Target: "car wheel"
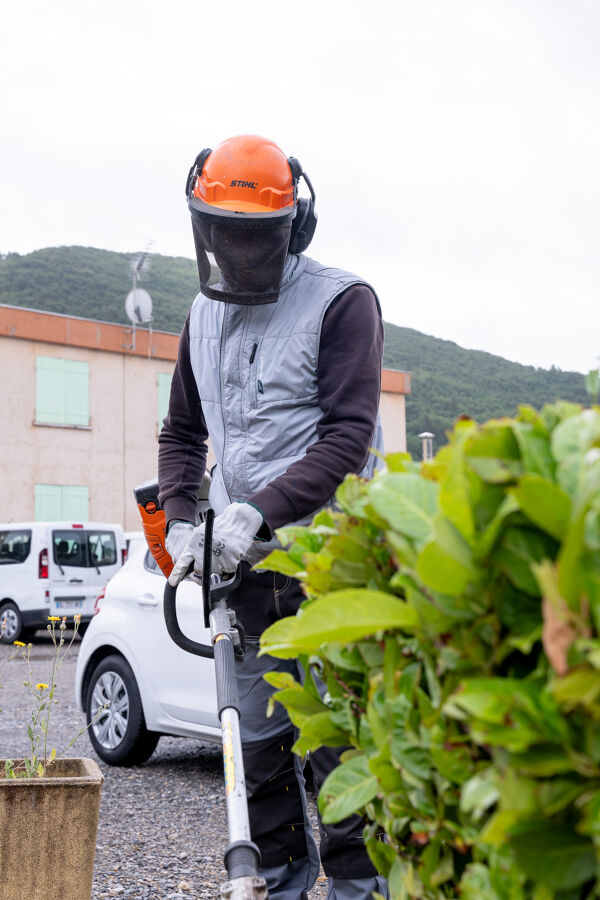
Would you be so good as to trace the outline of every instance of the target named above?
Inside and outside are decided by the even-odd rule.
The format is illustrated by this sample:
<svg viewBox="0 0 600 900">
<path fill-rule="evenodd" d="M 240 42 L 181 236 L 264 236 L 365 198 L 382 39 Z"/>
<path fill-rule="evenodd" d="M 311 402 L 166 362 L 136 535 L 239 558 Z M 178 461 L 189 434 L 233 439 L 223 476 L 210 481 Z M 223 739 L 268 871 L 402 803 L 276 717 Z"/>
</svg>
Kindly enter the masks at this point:
<svg viewBox="0 0 600 900">
<path fill-rule="evenodd" d="M 0 607 L 0 642 L 7 644 L 11 644 L 16 640 L 20 640 L 23 633 L 23 623 L 21 614 L 15 603 L 11 601 L 6 601 Z"/>
<path fill-rule="evenodd" d="M 86 699 L 86 715 L 91 743 L 99 757 L 108 764 L 123 766 L 139 765 L 149 758 L 157 745 L 159 734 L 147 730 L 137 683 L 130 667 L 122 656 L 112 655 L 102 660 L 92 673 Z"/>
</svg>

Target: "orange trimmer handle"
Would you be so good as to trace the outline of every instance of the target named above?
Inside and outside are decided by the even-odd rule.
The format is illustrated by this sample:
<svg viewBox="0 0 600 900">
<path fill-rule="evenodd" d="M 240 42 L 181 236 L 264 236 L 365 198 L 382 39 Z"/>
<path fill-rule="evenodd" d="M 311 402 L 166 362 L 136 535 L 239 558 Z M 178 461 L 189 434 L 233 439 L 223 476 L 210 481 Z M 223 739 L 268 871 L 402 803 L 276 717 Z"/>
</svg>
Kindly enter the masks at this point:
<svg viewBox="0 0 600 900">
<path fill-rule="evenodd" d="M 173 568 L 173 562 L 165 547 L 166 527 L 165 514 L 163 509 L 156 508 L 155 504 L 151 501 L 144 506 L 138 505 L 145 537 L 149 548 L 158 565 L 166 577 L 170 575 Z"/>
<path fill-rule="evenodd" d="M 158 565 L 167 578 L 173 569 L 173 562 L 166 549 L 166 522 L 165 513 L 159 501 L 159 489 L 157 480 L 151 480 L 135 488 L 134 493 L 141 519 L 145 537 L 149 548 Z"/>
</svg>

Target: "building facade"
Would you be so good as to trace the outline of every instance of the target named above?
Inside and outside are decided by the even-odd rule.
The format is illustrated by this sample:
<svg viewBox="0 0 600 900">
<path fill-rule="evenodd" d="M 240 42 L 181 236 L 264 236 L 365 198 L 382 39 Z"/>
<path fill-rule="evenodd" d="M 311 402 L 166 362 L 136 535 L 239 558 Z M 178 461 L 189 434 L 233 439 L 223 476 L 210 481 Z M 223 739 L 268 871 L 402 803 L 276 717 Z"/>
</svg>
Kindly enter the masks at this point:
<svg viewBox="0 0 600 900">
<path fill-rule="evenodd" d="M 171 377 L 177 355 L 178 335 L 138 329 L 134 337 L 131 328 L 87 319 L 0 305 L 0 411 L 3 424 L 0 457 L 0 489 L 3 502 L 2 521 L 69 519 L 118 522 L 127 530 L 138 530 L 139 519 L 132 488 L 157 474 L 157 438 L 168 404 Z M 406 448 L 405 396 L 410 392 L 410 374 L 383 369 L 381 412 L 387 451 L 400 451 Z"/>
</svg>

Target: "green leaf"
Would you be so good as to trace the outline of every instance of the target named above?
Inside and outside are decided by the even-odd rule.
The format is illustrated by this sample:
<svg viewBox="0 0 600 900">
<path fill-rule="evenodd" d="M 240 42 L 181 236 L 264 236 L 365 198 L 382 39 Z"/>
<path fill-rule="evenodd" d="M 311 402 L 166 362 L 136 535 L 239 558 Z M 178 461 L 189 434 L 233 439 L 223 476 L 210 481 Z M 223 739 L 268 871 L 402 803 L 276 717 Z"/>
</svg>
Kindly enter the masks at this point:
<svg viewBox="0 0 600 900">
<path fill-rule="evenodd" d="M 369 501 L 378 514 L 389 523 L 392 528 L 409 537 L 423 542 L 429 536 L 432 526 L 432 517 L 436 510 L 436 505 L 439 488 L 436 484 L 412 473 L 392 473 L 385 473 L 372 481 L 368 487 Z"/>
<path fill-rule="evenodd" d="M 491 879 L 489 869 L 483 863 L 472 863 L 467 868 L 460 882 L 460 894 L 461 900 L 500 900 L 499 896 L 491 883 Z"/>
<path fill-rule="evenodd" d="M 518 443 L 522 462 L 525 472 L 542 476 L 544 478 L 554 480 L 555 468 L 555 462 L 551 452 L 549 434 L 541 422 L 530 423 L 521 421 L 513 421 L 513 431 Z"/>
<path fill-rule="evenodd" d="M 264 680 L 272 686 L 278 689 L 288 688 L 293 689 L 298 688 L 302 691 L 302 688 L 300 684 L 290 672 L 270 672 L 263 676 Z"/>
<path fill-rule="evenodd" d="M 573 768 L 573 762 L 564 750 L 553 747 L 534 747 L 525 752 L 509 755 L 510 765 L 519 773 L 532 776 L 543 777 L 551 777 L 555 775 L 571 772 Z"/>
<path fill-rule="evenodd" d="M 467 462 L 471 469 L 485 482 L 493 484 L 504 484 L 516 481 L 523 471 L 520 463 L 516 460 L 491 458 L 485 457 L 468 457 Z"/>
<path fill-rule="evenodd" d="M 509 528 L 495 556 L 501 570 L 505 572 L 515 587 L 533 596 L 540 596 L 539 586 L 532 570 L 532 564 L 537 563 L 546 558 L 554 559 L 556 552 L 556 546 L 552 539 L 537 531 L 523 529 Z"/>
<path fill-rule="evenodd" d="M 579 836 L 569 827 L 554 827 L 549 824 L 520 834 L 511 839 L 510 844 L 517 861 L 523 871 L 533 880 L 557 889 L 573 888 L 594 877 L 596 865 L 593 843 L 583 836 Z"/>
<path fill-rule="evenodd" d="M 399 452 L 385 454 L 385 461 L 387 469 L 391 472 L 400 472 L 411 471 L 420 464 L 413 462 L 413 461 L 409 453 Z"/>
<path fill-rule="evenodd" d="M 369 769 L 367 757 L 361 755 L 341 764 L 330 773 L 323 784 L 318 799 L 318 806 L 324 823 L 337 822 L 360 810 L 368 803 L 376 797 L 378 792 L 378 781 Z"/>
<path fill-rule="evenodd" d="M 436 771 L 453 783 L 460 785 L 467 781 L 473 770 L 473 765 L 471 757 L 467 749 L 459 745 L 456 746 L 449 743 L 445 745 L 434 745 L 431 749 L 431 760 Z"/>
<path fill-rule="evenodd" d="M 510 489 L 510 493 L 514 496 L 523 512 L 533 523 L 559 541 L 563 539 L 568 526 L 571 512 L 571 499 L 561 488 L 552 482 L 537 475 L 525 475 L 514 488 Z"/>
<path fill-rule="evenodd" d="M 462 430 L 453 433 L 451 451 L 447 468 L 441 483 L 439 498 L 439 505 L 441 510 L 466 541 L 471 544 L 474 538 L 475 532 L 474 519 L 470 493 L 469 474 L 465 467 L 463 448 L 464 443 L 471 430 L 466 431 Z"/>
<path fill-rule="evenodd" d="M 349 474 L 339 486 L 336 492 L 336 499 L 341 507 L 348 515 L 360 518 L 365 515 L 365 506 L 367 502 L 367 494 L 364 481 L 354 474 Z"/>
<path fill-rule="evenodd" d="M 404 866 L 403 862 L 400 858 L 396 857 L 393 863 L 388 876 L 388 884 L 389 896 L 395 900 L 408 900 L 409 896 L 404 885 Z"/>
<path fill-rule="evenodd" d="M 478 559 L 485 559 L 492 550 L 507 523 L 507 519 L 520 509 L 517 502 L 512 496 L 505 496 L 504 500 L 498 507 L 494 516 L 488 523 L 484 529 L 478 536 L 475 549 Z"/>
<path fill-rule="evenodd" d="M 578 610 L 580 605 L 580 596 L 582 592 L 582 560 L 586 552 L 584 541 L 585 517 L 581 513 L 574 522 L 572 522 L 561 548 L 558 558 L 558 583 L 561 594 L 571 609 Z"/>
<path fill-rule="evenodd" d="M 263 560 L 258 563 L 254 568 L 263 570 L 264 569 L 271 571 L 279 572 L 279 573 L 297 578 L 303 571 L 303 565 L 293 560 L 285 550 L 278 549 L 273 551 Z"/>
<path fill-rule="evenodd" d="M 497 781 L 497 772 L 491 767 L 477 773 L 464 783 L 461 790 L 460 807 L 461 811 L 472 814 L 473 818 L 477 821 L 493 806 L 497 803 L 499 796 Z"/>
<path fill-rule="evenodd" d="M 571 709 L 578 705 L 592 707 L 600 695 L 600 671 L 586 667 L 581 667 L 574 670 L 563 677 L 555 679 L 552 689 L 553 697 L 568 709 Z"/>
<path fill-rule="evenodd" d="M 406 770 L 416 778 L 424 781 L 430 776 L 431 768 L 428 754 L 421 748 L 415 745 L 407 738 L 398 734 L 395 729 L 391 743 L 391 755 L 393 763 L 398 767 Z"/>
<path fill-rule="evenodd" d="M 292 749 L 296 754 L 303 755 L 322 746 L 333 747 L 345 746 L 348 742 L 348 733 L 333 723 L 330 712 L 322 712 L 307 718 L 303 719 L 299 736 Z"/>
<path fill-rule="evenodd" d="M 557 478 L 561 487 L 571 496 L 575 494 L 584 464 L 584 456 L 591 447 L 600 443 L 600 412 L 591 409 L 582 411 L 578 415 L 568 418 L 556 427 L 552 435 L 551 442 L 553 454 L 559 464 L 557 472 Z"/>
<path fill-rule="evenodd" d="M 294 688 L 284 689 L 279 691 L 274 695 L 274 699 L 285 707 L 294 725 L 301 727 L 306 719 L 310 717 L 327 711 L 327 707 L 322 703 L 303 690 L 301 686 L 297 684 Z"/>
<path fill-rule="evenodd" d="M 365 589 L 347 589 L 324 595 L 302 609 L 296 616 L 277 621 L 264 632 L 261 639 L 261 654 L 267 653 L 284 658 L 294 657 L 301 653 L 314 653 L 321 645 L 333 641 L 337 642 L 356 641 L 383 629 L 414 629 L 418 624 L 418 617 L 415 611 L 404 602 L 393 595 L 382 592 Z"/>
<path fill-rule="evenodd" d="M 585 378 L 585 382 L 586 390 L 593 403 L 598 403 L 598 400 L 600 392 L 600 369 L 595 369 L 588 372 Z"/>
<path fill-rule="evenodd" d="M 437 517 L 434 526 L 434 537 L 424 548 L 419 555 L 417 566 L 418 573 L 426 585 L 442 593 L 454 596 L 460 595 L 471 580 L 476 578 L 477 573 L 473 565 L 472 556 L 469 547 L 460 534 L 448 520 Z"/>
</svg>

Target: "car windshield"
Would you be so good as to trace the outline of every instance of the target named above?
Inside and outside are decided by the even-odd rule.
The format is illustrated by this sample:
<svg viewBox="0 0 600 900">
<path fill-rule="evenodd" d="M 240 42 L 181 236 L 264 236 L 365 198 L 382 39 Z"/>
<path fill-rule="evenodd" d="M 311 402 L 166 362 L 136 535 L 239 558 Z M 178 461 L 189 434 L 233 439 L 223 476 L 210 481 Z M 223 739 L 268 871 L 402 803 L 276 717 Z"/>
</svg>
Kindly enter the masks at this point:
<svg viewBox="0 0 600 900">
<path fill-rule="evenodd" d="M 54 560 L 60 567 L 69 566 L 74 567 L 93 568 L 111 565 L 115 565 L 117 561 L 117 550 L 114 532 L 104 531 L 91 531 L 83 530 L 53 531 L 53 546 Z"/>
<path fill-rule="evenodd" d="M 31 540 L 32 532 L 29 530 L 6 530 L 0 532 L 0 564 L 10 564 L 21 563 L 25 561 L 29 555 L 31 547 Z"/>
</svg>

